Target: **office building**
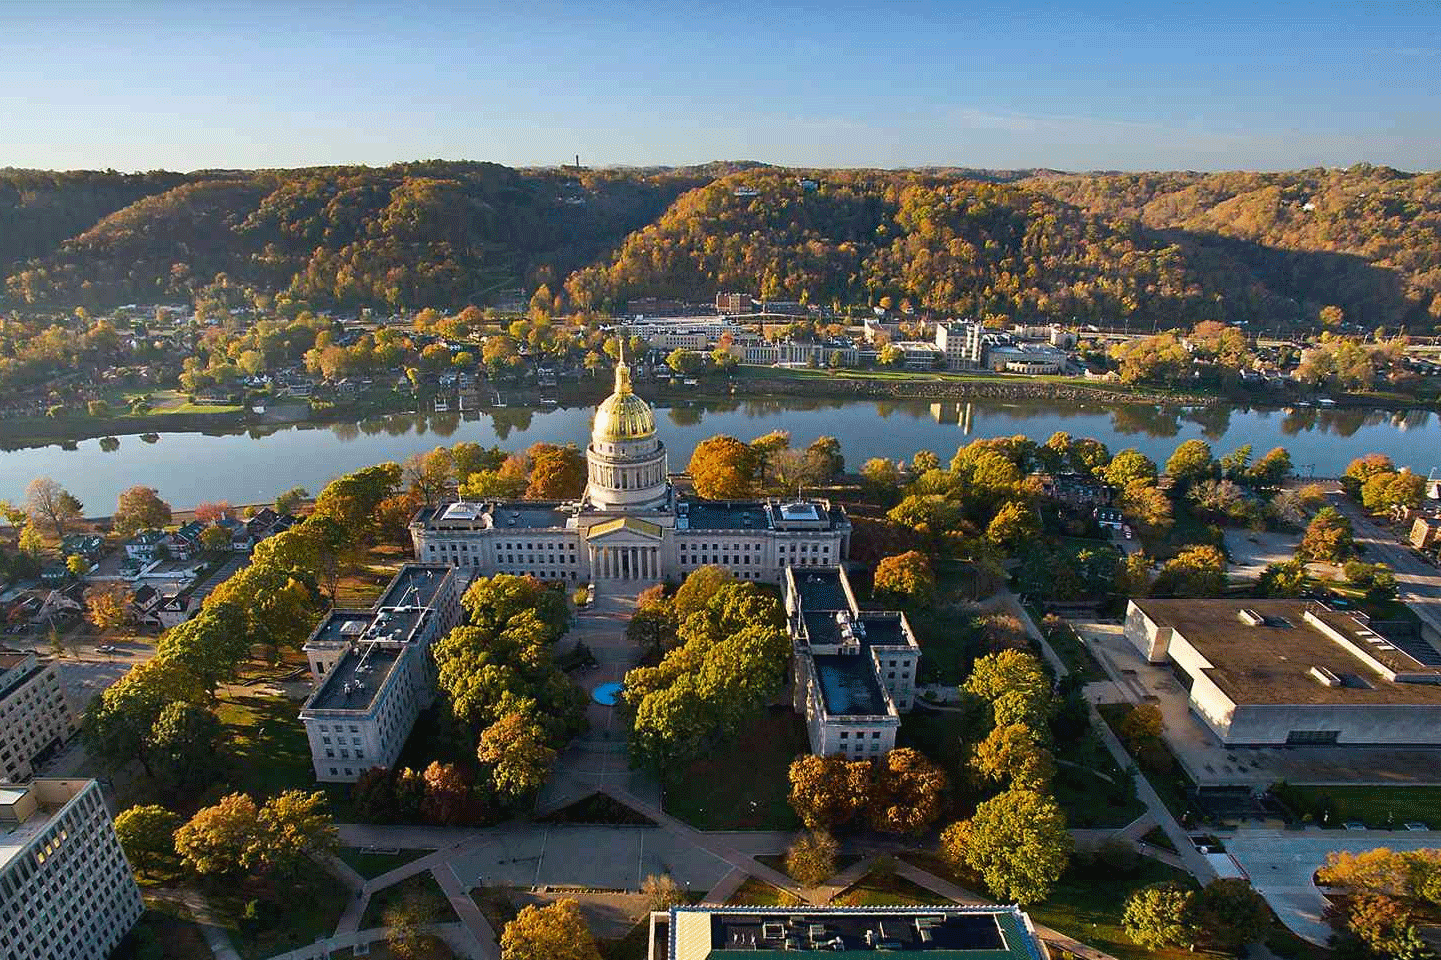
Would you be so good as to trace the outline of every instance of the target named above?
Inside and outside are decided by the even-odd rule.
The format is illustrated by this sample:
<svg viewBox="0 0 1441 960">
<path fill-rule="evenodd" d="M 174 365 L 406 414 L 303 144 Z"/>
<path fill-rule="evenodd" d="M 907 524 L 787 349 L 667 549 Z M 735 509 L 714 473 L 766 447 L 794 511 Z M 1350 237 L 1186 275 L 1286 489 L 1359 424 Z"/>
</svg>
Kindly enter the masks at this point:
<svg viewBox="0 0 1441 960">
<path fill-rule="evenodd" d="M 40 660 L 34 652 L 0 654 L 0 782 L 18 783 L 32 778 L 36 759 L 57 748 L 78 732 L 79 721 L 64 689 L 57 664 L 53 661 Z"/>
</svg>

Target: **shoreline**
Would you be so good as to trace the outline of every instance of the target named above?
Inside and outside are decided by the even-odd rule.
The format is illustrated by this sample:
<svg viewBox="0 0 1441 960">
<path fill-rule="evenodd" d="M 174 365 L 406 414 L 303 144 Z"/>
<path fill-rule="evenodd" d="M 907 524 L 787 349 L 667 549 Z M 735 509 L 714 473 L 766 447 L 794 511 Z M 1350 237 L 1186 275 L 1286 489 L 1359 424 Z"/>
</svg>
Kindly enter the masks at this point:
<svg viewBox="0 0 1441 960">
<path fill-rule="evenodd" d="M 1085 403 L 1105 405 L 1186 406 L 1242 405 L 1280 408 L 1307 404 L 1316 410 L 1365 409 L 1393 412 L 1408 410 L 1437 411 L 1438 405 L 1400 398 L 1343 396 L 1324 406 L 1303 399 L 1269 394 L 1224 395 L 1130 387 L 1066 379 L 1013 378 L 978 375 L 868 375 L 851 371 L 777 370 L 751 367 L 725 379 L 709 378 L 690 388 L 648 379 L 644 386 L 653 401 L 672 405 L 691 401 L 732 402 L 775 399 L 923 402 L 963 401 Z M 201 433 L 231 435 L 252 431 L 263 433 L 291 426 L 318 427 L 400 414 L 433 415 L 427 408 L 434 393 L 423 393 L 418 404 L 412 397 L 398 402 L 362 401 L 336 405 L 314 412 L 305 401 L 273 404 L 265 414 L 232 409 L 221 412 L 162 412 L 97 419 L 86 416 L 0 420 L 0 451 L 73 444 L 98 438 L 143 435 L 149 433 Z M 609 381 L 598 376 L 547 392 L 530 385 L 500 389 L 507 406 L 481 405 L 478 410 L 492 415 L 506 409 L 544 409 L 543 398 L 558 399 L 562 407 L 595 405 L 609 393 Z"/>
</svg>

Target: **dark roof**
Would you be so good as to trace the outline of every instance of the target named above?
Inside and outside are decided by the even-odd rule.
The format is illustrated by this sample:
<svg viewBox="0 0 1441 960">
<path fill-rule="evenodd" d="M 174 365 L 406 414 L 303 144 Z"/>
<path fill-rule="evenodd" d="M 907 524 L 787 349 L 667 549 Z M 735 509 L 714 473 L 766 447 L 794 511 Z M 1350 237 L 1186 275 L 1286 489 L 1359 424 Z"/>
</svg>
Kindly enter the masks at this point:
<svg viewBox="0 0 1441 960">
<path fill-rule="evenodd" d="M 769 525 L 764 501 L 724 501 L 682 500 L 678 512 L 687 519 L 688 528 L 694 530 L 766 530 Z"/>
<path fill-rule="evenodd" d="M 799 597 L 801 611 L 833 611 L 850 609 L 850 604 L 842 586 L 840 569 L 835 567 L 817 568 L 791 568 Z"/>
<path fill-rule="evenodd" d="M 819 679 L 827 713 L 837 716 L 871 716 L 888 714 L 887 702 L 876 677 L 873 663 L 867 654 L 815 654 L 813 658 L 817 675 Z"/>
<path fill-rule="evenodd" d="M 405 564 L 376 604 L 376 608 L 389 607 L 401 605 L 426 607 L 430 606 L 452 568 L 444 564 Z"/>
<path fill-rule="evenodd" d="M 328 673 L 324 681 L 304 706 L 306 711 L 325 710 L 342 710 L 363 713 L 370 710 L 406 648 L 389 645 L 369 644 L 364 651 L 348 650 Z"/>
</svg>

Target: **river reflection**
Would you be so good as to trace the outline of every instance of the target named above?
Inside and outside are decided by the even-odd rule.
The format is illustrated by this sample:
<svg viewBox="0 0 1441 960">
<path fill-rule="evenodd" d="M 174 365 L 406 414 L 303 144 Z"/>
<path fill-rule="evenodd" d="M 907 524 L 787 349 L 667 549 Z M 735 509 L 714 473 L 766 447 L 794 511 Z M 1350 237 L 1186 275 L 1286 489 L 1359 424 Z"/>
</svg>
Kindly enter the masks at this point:
<svg viewBox="0 0 1441 960">
<path fill-rule="evenodd" d="M 674 471 L 683 469 L 696 442 L 724 432 L 747 440 L 774 430 L 790 430 L 794 443 L 807 444 L 820 435 L 836 435 L 852 468 L 870 457 L 909 458 L 918 449 L 931 449 L 947 460 L 956 447 L 974 438 L 1024 434 L 1042 443 L 1056 430 L 1100 439 L 1114 451 L 1131 446 L 1162 462 L 1181 441 L 1198 437 L 1209 441 L 1219 456 L 1247 442 L 1258 455 L 1275 446 L 1287 446 L 1297 466 L 1321 476 L 1339 474 L 1352 457 L 1375 451 L 1422 472 L 1441 465 L 1441 423 L 1432 412 L 1236 406 L 1053 404 L 1037 402 L 892 401 L 760 398 L 688 402 L 659 408 L 657 420 Z M 205 500 L 261 501 L 298 484 L 314 492 L 331 478 L 362 466 L 461 441 L 519 449 L 537 441 L 584 444 L 588 436 L 592 407 L 507 408 L 477 412 L 395 413 L 342 423 L 257 425 L 227 434 L 179 433 L 85 440 L 66 450 L 57 445 L 9 450 L 0 456 L 0 496 L 17 499 L 34 476 L 52 475 L 97 513 L 112 507 L 120 491 L 136 483 L 155 487 L 177 507 Z"/>
</svg>

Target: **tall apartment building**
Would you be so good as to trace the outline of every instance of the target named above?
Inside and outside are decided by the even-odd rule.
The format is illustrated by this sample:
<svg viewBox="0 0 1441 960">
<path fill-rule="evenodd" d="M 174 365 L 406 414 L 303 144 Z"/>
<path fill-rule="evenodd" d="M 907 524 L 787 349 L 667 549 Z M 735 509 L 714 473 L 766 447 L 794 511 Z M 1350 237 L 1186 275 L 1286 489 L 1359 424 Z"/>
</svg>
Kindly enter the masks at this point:
<svg viewBox="0 0 1441 960">
<path fill-rule="evenodd" d="M 785 607 L 794 649 L 793 708 L 806 718 L 811 751 L 821 755 L 837 754 L 852 759 L 876 758 L 894 749 L 902 713 L 913 708 L 921 649 L 903 612 L 860 610 L 842 567 L 785 570 Z"/>
<path fill-rule="evenodd" d="M 0 786 L 0 956 L 8 960 L 105 960 L 144 911 L 143 900 L 95 780 L 37 779 L 21 786 Z"/>
<path fill-rule="evenodd" d="M 948 369 L 972 369 L 980 367 L 985 359 L 983 333 L 983 328 L 980 324 L 971 322 L 941 322 L 936 325 L 935 345 L 944 355 Z"/>
<path fill-rule="evenodd" d="M 0 654 L 0 782 L 18 783 L 33 776 L 33 763 L 38 756 L 72 737 L 79 730 L 79 722 L 61 681 L 57 665 L 52 661 L 41 660 L 32 652 L 16 654 Z"/>
<path fill-rule="evenodd" d="M 461 622 L 461 613 L 454 571 L 445 564 L 406 564 L 371 610 L 333 610 L 321 621 L 304 647 L 317 686 L 299 712 L 308 736 L 316 778 L 323 782 L 353 782 L 368 768 L 393 766 L 420 712 L 434 700 L 437 674 L 431 650 L 435 641 Z"/>
</svg>

